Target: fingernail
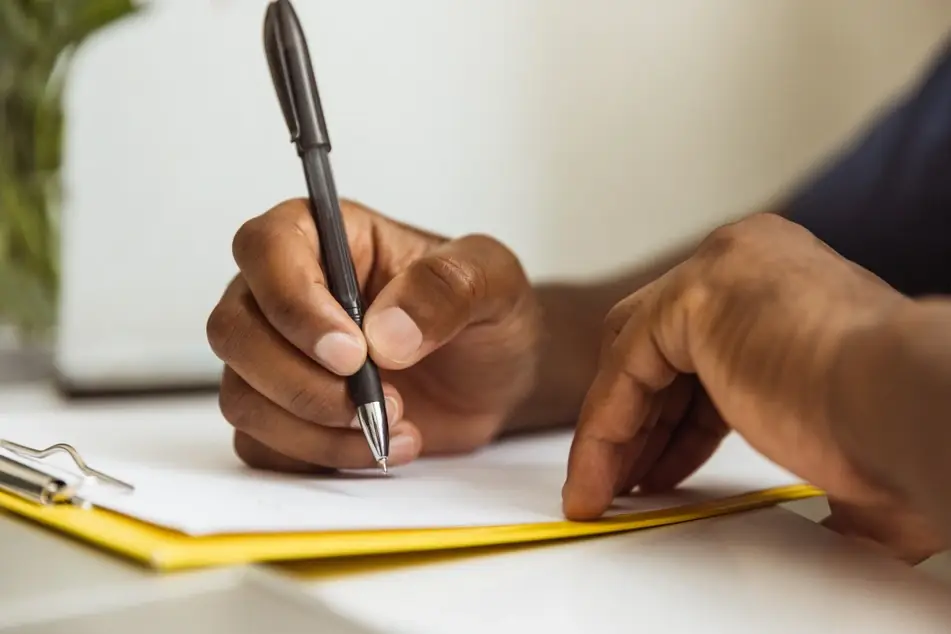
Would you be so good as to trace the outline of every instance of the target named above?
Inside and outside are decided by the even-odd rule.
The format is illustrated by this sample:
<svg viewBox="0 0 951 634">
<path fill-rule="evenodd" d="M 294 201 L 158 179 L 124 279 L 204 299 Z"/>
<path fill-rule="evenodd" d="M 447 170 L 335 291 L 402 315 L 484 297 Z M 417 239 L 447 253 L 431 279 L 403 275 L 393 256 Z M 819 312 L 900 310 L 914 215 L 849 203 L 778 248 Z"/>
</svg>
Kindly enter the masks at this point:
<svg viewBox="0 0 951 634">
<path fill-rule="evenodd" d="M 369 321 L 366 328 L 367 335 L 378 353 L 390 360 L 399 363 L 407 362 L 413 359 L 422 343 L 423 337 L 419 328 L 409 315 L 399 307 L 391 307 L 383 310 Z"/>
<path fill-rule="evenodd" d="M 388 424 L 392 427 L 397 421 L 397 417 L 399 413 L 399 409 L 398 404 L 394 398 L 387 396 L 385 399 L 385 405 Z"/>
<path fill-rule="evenodd" d="M 355 337 L 339 332 L 332 332 L 322 336 L 318 341 L 314 349 L 315 355 L 319 362 L 333 372 L 339 375 L 350 375 L 358 371 L 364 360 L 365 353 L 362 345 Z"/>
<path fill-rule="evenodd" d="M 405 464 L 412 461 L 416 456 L 418 452 L 417 443 L 415 437 L 410 434 L 398 434 L 390 439 L 389 450 L 388 463 L 394 465 Z"/>
</svg>

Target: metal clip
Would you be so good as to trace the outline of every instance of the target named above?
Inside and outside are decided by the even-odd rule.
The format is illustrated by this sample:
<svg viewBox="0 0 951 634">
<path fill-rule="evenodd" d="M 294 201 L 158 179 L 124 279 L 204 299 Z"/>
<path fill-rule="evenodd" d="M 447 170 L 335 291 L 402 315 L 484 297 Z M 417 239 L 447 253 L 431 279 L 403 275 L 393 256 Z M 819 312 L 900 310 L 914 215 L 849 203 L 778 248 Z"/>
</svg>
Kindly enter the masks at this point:
<svg viewBox="0 0 951 634">
<path fill-rule="evenodd" d="M 125 492 L 135 491 L 133 485 L 90 467 L 75 448 L 65 443 L 59 443 L 40 450 L 6 440 L 0 439 L 0 448 L 5 450 L 19 457 L 34 461 L 40 461 L 57 453 L 64 453 L 69 456 L 81 475 L 79 483 L 71 484 L 32 465 L 24 464 L 0 455 L 0 488 L 6 491 L 44 505 L 66 503 L 88 506 L 88 503 L 77 495 L 81 487 L 91 480 L 115 487 Z"/>
</svg>

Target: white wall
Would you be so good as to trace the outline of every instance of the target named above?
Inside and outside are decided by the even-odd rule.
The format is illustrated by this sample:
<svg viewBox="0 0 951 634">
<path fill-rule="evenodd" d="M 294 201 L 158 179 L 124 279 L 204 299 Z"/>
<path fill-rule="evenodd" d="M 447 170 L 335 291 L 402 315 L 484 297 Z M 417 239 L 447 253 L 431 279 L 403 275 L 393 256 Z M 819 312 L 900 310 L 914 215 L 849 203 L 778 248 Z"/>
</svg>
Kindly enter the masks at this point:
<svg viewBox="0 0 951 634">
<path fill-rule="evenodd" d="M 341 192 L 412 223 L 453 235 L 471 231 L 490 232 L 510 243 L 536 277 L 593 274 L 640 259 L 725 217 L 760 206 L 833 146 L 919 69 L 951 23 L 951 2 L 944 0 L 639 0 L 296 0 L 309 37 L 335 148 L 332 156 Z M 218 366 L 204 342 L 204 320 L 233 271 L 229 238 L 243 220 L 305 190 L 269 81 L 260 41 L 264 0 L 155 0 L 146 14 L 97 38 L 78 57 L 68 95 L 63 314 L 58 362 L 66 374 L 91 381 L 158 381 L 213 377 Z"/>
</svg>

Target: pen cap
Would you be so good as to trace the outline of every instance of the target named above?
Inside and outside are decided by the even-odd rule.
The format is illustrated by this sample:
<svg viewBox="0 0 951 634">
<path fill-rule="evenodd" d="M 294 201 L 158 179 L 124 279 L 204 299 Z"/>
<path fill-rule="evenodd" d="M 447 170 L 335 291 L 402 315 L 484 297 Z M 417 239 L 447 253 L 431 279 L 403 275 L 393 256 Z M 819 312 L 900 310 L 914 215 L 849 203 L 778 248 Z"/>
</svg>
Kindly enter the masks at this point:
<svg viewBox="0 0 951 634">
<path fill-rule="evenodd" d="M 289 0 L 275 0 L 268 4 L 264 22 L 264 46 L 274 87 L 293 142 L 297 144 L 300 153 L 316 148 L 330 149 L 330 142 L 315 79 L 307 43 L 297 14 Z"/>
</svg>

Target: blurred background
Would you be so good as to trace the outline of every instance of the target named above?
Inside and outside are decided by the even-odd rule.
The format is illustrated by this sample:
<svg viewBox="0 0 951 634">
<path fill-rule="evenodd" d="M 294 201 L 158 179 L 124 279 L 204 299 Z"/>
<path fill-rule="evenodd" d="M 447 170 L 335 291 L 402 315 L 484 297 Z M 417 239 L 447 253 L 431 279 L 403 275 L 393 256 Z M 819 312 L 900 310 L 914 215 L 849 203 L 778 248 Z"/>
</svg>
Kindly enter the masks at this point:
<svg viewBox="0 0 951 634">
<path fill-rule="evenodd" d="M 645 259 L 730 217 L 767 206 L 834 151 L 921 72 L 951 26 L 951 2 L 944 0 L 664 0 L 400 0 L 297 1 L 309 40 L 334 145 L 332 157 L 341 193 L 415 225 L 452 235 L 476 231 L 497 235 L 515 249 L 534 278 L 595 276 Z M 205 343 L 205 319 L 234 271 L 229 241 L 241 222 L 306 189 L 271 86 L 262 49 L 263 0 L 151 0 L 127 16 L 130 4 L 117 0 L 0 0 L 0 219 L 0 319 L 20 373 L 39 357 L 53 362 L 36 366 L 69 387 L 88 390 L 215 385 L 220 367 Z"/>
</svg>

